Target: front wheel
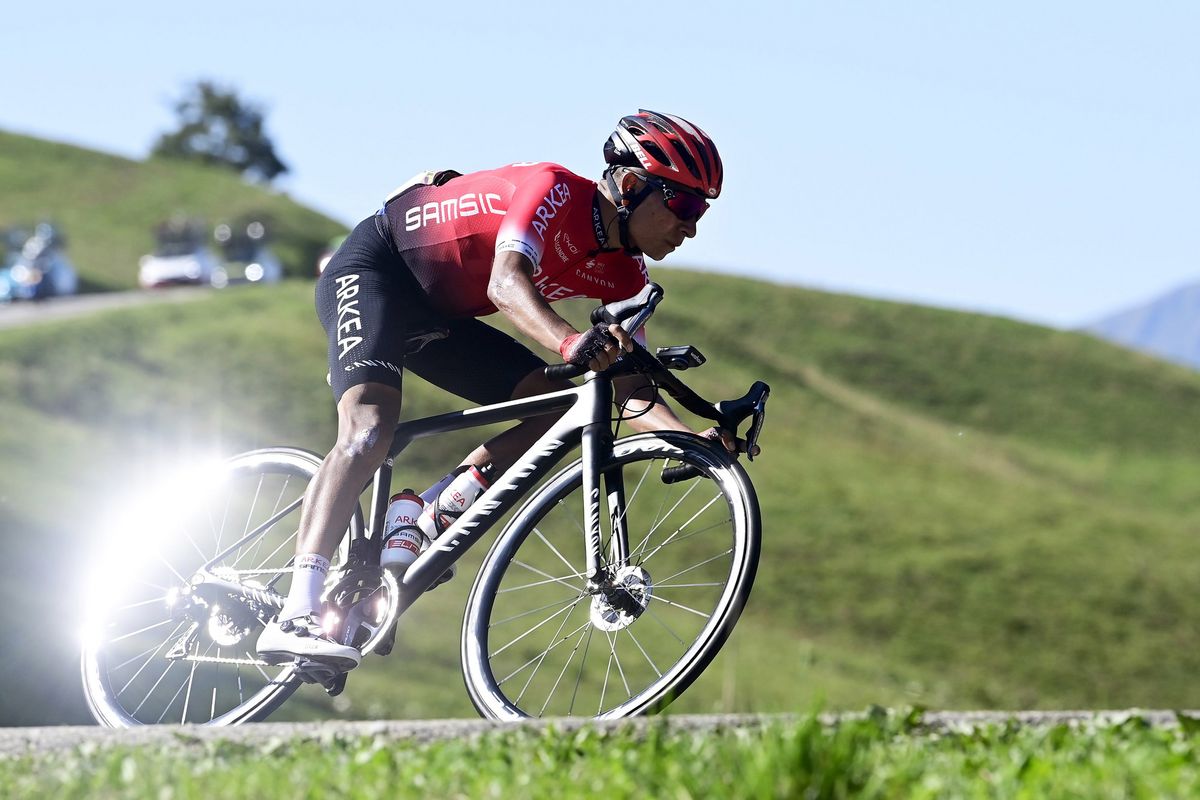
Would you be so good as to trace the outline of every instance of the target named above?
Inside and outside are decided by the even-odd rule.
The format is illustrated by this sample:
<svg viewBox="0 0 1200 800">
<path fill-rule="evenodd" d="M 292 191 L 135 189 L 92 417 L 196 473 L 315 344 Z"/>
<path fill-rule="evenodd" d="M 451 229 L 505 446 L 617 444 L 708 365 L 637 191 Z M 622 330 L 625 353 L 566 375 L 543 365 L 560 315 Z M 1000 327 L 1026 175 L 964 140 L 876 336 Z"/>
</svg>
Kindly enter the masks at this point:
<svg viewBox="0 0 1200 800">
<path fill-rule="evenodd" d="M 550 715 L 613 718 L 658 711 L 680 694 L 703 672 L 730 634 L 751 590 L 760 550 L 760 515 L 756 496 L 744 469 L 707 441 L 691 434 L 665 432 L 624 438 L 614 443 L 612 459 L 601 467 L 608 502 L 601 582 L 589 582 L 586 570 L 581 461 L 571 464 L 540 488 L 513 517 L 488 554 L 470 594 L 463 627 L 462 658 L 465 681 L 474 705 L 486 718 L 505 719 Z M 698 478 L 672 483 L 662 470 L 683 465 L 692 467 Z"/>
</svg>

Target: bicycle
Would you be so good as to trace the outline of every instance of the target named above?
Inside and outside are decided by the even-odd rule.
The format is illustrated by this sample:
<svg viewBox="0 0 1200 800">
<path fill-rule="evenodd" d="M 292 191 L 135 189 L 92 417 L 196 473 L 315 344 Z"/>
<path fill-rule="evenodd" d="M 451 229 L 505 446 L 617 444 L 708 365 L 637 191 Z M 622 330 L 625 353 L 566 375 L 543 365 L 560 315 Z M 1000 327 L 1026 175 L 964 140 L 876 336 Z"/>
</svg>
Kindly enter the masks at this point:
<svg viewBox="0 0 1200 800">
<path fill-rule="evenodd" d="M 759 380 L 742 399 L 709 404 L 670 372 L 700 366 L 706 359 L 692 346 L 661 348 L 653 356 L 639 344 L 603 373 L 593 373 L 566 363 L 546 368 L 551 377 L 586 377 L 582 385 L 548 394 L 398 423 L 389 456 L 369 484 L 370 526 L 358 504 L 333 563 L 323 597 L 326 629 L 364 654 L 391 652 L 399 617 L 526 495 L 487 553 L 469 594 L 461 634 L 461 662 L 469 697 L 481 715 L 501 721 L 552 714 L 612 718 L 659 711 L 687 688 L 713 659 L 731 632 L 751 590 L 759 558 L 761 529 L 757 498 L 746 471 L 720 444 L 690 433 L 660 432 L 613 438 L 613 378 L 639 372 L 693 413 L 735 433 L 746 419 L 749 459 L 762 430 L 769 387 Z M 279 446 L 242 453 L 188 486 L 184 500 L 171 499 L 154 517 L 151 544 L 116 552 L 123 572 L 106 574 L 93 601 L 81 664 L 88 706 L 99 723 L 116 728 L 170 722 L 228 725 L 265 719 L 305 683 L 320 683 L 332 696 L 342 691 L 347 677 L 309 661 L 270 667 L 253 652 L 259 631 L 282 607 L 290 574 L 300 504 L 321 459 L 309 451 Z M 560 412 L 552 427 L 398 578 L 379 565 L 380 538 L 396 459 L 413 441 L 441 433 Z M 664 293 L 651 283 L 637 297 L 595 309 L 592 322 L 615 322 L 634 333 L 650 317 Z M 552 470 L 577 445 L 581 455 L 547 480 Z"/>
</svg>

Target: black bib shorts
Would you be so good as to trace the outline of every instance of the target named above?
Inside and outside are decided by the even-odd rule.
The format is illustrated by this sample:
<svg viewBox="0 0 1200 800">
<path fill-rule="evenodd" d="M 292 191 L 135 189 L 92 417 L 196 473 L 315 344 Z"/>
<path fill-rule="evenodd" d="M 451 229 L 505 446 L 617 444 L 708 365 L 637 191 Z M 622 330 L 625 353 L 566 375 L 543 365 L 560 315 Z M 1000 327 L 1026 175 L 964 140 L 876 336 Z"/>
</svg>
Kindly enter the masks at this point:
<svg viewBox="0 0 1200 800">
<path fill-rule="evenodd" d="M 373 381 L 401 389 L 404 370 L 409 370 L 433 384 L 478 405 L 509 401 L 522 378 L 547 364 L 515 339 L 475 318 L 448 318 L 433 308 L 403 259 L 394 249 L 384 216 L 375 215 L 359 223 L 338 249 L 316 283 L 316 310 L 329 340 L 328 355 L 331 385 L 336 402 L 349 387 Z M 416 353 L 405 355 L 411 336 L 435 329 L 446 330 L 448 337 L 430 341 Z"/>
</svg>

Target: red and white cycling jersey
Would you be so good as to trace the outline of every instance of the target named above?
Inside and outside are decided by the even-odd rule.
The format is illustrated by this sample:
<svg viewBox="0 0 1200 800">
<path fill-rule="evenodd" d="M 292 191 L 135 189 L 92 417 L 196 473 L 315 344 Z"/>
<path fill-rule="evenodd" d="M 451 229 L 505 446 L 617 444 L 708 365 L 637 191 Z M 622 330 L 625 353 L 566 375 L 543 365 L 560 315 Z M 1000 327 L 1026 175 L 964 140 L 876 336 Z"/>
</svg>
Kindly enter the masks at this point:
<svg viewBox="0 0 1200 800">
<path fill-rule="evenodd" d="M 596 184 L 553 163 L 527 163 L 458 176 L 441 185 L 419 185 L 393 198 L 384 206 L 394 244 L 434 307 L 451 317 L 483 316 L 497 311 L 486 295 L 494 258 L 500 252 L 515 251 L 528 257 L 534 265 L 533 283 L 547 301 L 586 296 L 606 303 L 634 296 L 649 280 L 642 256 L 630 256 L 621 249 L 604 250 L 605 234 L 601 223 Z"/>
</svg>

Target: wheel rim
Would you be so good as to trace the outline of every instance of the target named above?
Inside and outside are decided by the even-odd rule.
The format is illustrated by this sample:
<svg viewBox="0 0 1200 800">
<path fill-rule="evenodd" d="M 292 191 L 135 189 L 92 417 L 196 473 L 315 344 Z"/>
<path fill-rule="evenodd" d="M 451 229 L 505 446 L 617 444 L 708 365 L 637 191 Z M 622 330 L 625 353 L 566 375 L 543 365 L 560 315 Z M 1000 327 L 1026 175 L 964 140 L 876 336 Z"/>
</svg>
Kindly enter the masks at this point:
<svg viewBox="0 0 1200 800">
<path fill-rule="evenodd" d="M 501 718 L 548 715 L 614 717 L 655 710 L 669 702 L 704 668 L 729 632 L 751 582 L 757 557 L 756 511 L 751 514 L 739 476 L 712 457 L 683 456 L 705 472 L 705 478 L 667 486 L 659 478 L 662 468 L 679 464 L 680 452 L 653 454 L 635 446 L 622 454 L 618 443 L 617 459 L 623 463 L 630 551 L 627 563 L 615 565 L 605 585 L 589 590 L 583 571 L 580 470 L 575 464 L 550 482 L 542 495 L 551 499 L 539 509 L 536 497 L 514 520 L 513 526 L 529 516 L 535 524 L 520 542 L 499 540 L 474 590 L 464 631 L 464 662 L 474 701 L 484 714 Z M 605 524 L 605 553 L 611 553 L 611 524 Z"/>
<path fill-rule="evenodd" d="M 211 566 L 211 574 L 276 595 L 286 595 L 290 582 L 290 567 L 300 515 L 300 501 L 320 461 L 315 456 L 299 451 L 275 450 L 244 454 L 191 478 L 186 484 L 158 489 L 143 521 L 126 523 L 128 537 L 94 579 L 82 664 L 85 690 L 94 715 L 103 724 L 118 727 L 165 723 L 233 724 L 260 717 L 285 699 L 297 686 L 291 667 L 270 667 L 256 657 L 257 636 L 273 612 L 268 606 L 225 598 L 224 604 L 189 588 L 202 567 L 224 551 L 229 553 Z M 148 522 L 148 538 L 136 541 L 135 526 Z"/>
</svg>

